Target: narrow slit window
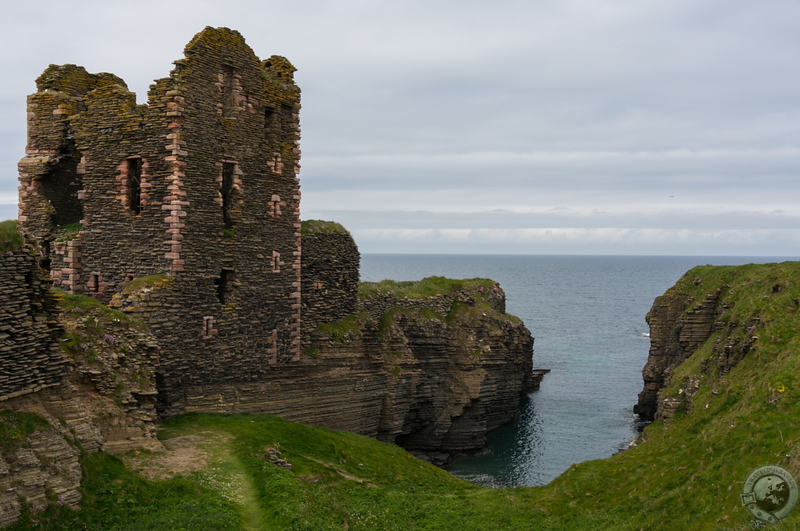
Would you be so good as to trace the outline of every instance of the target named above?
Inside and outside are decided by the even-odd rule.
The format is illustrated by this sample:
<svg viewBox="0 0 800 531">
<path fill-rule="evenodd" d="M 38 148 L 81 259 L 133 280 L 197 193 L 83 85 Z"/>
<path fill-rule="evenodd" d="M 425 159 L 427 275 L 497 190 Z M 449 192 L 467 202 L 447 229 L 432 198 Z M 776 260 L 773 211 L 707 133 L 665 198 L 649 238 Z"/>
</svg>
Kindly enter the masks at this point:
<svg viewBox="0 0 800 531">
<path fill-rule="evenodd" d="M 265 139 L 267 143 L 270 143 L 273 139 L 275 137 L 273 129 L 275 126 L 275 109 L 268 106 L 265 110 L 265 121 L 264 125 Z"/>
<path fill-rule="evenodd" d="M 281 115 L 279 120 L 280 124 L 280 129 L 277 133 L 281 135 L 281 141 L 285 141 L 288 139 L 284 138 L 286 132 L 291 131 L 291 126 L 293 119 L 293 108 L 288 105 L 282 104 L 280 110 Z"/>
<path fill-rule="evenodd" d="M 236 69 L 228 65 L 223 65 L 223 72 L 222 95 L 223 116 L 226 118 L 234 118 L 236 109 L 235 93 L 236 91 Z"/>
<path fill-rule="evenodd" d="M 138 157 L 127 159 L 127 191 L 129 208 L 131 212 L 138 215 L 142 212 L 141 192 L 142 170 L 142 159 Z"/>
<path fill-rule="evenodd" d="M 222 304 L 226 304 L 228 301 L 233 280 L 233 275 L 234 271 L 230 269 L 223 269 L 220 274 L 220 275 L 215 281 L 218 301 Z"/>
<path fill-rule="evenodd" d="M 225 229 L 229 229 L 233 228 L 233 223 L 231 215 L 232 200 L 232 196 L 234 181 L 234 177 L 235 163 L 225 162 L 223 163 L 222 174 L 221 190 L 222 200 L 223 224 Z"/>
</svg>

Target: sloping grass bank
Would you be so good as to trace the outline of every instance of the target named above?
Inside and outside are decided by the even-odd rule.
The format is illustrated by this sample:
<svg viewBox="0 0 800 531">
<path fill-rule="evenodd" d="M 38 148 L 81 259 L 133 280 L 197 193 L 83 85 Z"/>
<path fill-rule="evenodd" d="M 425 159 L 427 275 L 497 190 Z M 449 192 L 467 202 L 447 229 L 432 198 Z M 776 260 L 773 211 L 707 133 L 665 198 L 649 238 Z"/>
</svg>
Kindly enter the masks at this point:
<svg viewBox="0 0 800 531">
<path fill-rule="evenodd" d="M 403 449 L 351 434 L 304 426 L 269 416 L 191 414 L 171 419 L 159 431 L 163 440 L 223 433 L 203 468 L 172 479 L 149 481 L 125 468 L 118 459 L 101 454 L 85 456 L 85 508 L 77 514 L 57 506 L 36 517 L 40 529 L 164 529 L 395 530 L 668 529 L 751 529 L 753 518 L 739 500 L 746 477 L 759 466 L 778 465 L 800 477 L 800 304 L 800 264 L 788 264 L 693 269 L 673 288 L 701 302 L 708 293 L 720 291 L 719 324 L 706 344 L 676 371 L 666 392 L 686 402 L 674 418 L 648 426 L 641 445 L 608 459 L 577 464 L 546 487 L 493 490 L 471 485 L 407 454 Z M 727 344 L 736 344 L 741 333 L 757 338 L 741 361 L 724 375 L 718 369 Z M 799 509 L 771 529 L 795 529 L 800 523 Z M 695 382 L 697 389 L 689 401 L 683 397 L 684 382 Z M 277 466 L 269 458 L 278 454 L 291 465 L 291 471 Z M 31 529 L 31 519 L 11 529 Z"/>
</svg>

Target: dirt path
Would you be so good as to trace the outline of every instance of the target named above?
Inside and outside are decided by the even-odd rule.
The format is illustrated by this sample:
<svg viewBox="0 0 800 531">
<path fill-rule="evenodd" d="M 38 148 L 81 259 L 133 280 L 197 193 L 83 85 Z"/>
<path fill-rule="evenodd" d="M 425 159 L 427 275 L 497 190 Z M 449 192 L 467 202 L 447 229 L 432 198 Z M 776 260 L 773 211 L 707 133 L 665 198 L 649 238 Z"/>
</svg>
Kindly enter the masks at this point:
<svg viewBox="0 0 800 531">
<path fill-rule="evenodd" d="M 239 505 L 245 529 L 255 531 L 263 529 L 264 521 L 262 511 L 257 501 L 256 490 L 242 463 L 230 450 L 230 444 L 233 439 L 229 434 L 219 431 L 203 431 L 196 434 L 176 436 L 162 441 L 165 448 L 164 452 L 134 452 L 122 457 L 128 467 L 150 480 L 161 480 L 181 475 L 185 476 L 193 475 L 199 482 Z"/>
</svg>

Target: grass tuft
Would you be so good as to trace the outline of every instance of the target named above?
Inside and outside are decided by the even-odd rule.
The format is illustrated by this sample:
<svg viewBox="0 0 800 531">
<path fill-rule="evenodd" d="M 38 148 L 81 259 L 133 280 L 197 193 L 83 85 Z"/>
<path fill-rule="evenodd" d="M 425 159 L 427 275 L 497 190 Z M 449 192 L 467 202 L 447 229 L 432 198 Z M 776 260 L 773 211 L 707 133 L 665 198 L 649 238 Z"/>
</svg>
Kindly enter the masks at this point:
<svg viewBox="0 0 800 531">
<path fill-rule="evenodd" d="M 359 298 L 365 299 L 384 294 L 389 294 L 401 298 L 419 299 L 432 297 L 438 295 L 445 295 L 454 293 L 462 289 L 481 291 L 489 293 L 495 288 L 495 282 L 489 279 L 474 278 L 470 279 L 451 279 L 439 276 L 432 276 L 416 281 L 405 281 L 383 280 L 379 282 L 361 282 L 359 286 Z"/>
<path fill-rule="evenodd" d="M 6 252 L 19 250 L 24 242 L 23 237 L 19 230 L 17 220 L 8 220 L 0 222 L 0 252 Z"/>
</svg>

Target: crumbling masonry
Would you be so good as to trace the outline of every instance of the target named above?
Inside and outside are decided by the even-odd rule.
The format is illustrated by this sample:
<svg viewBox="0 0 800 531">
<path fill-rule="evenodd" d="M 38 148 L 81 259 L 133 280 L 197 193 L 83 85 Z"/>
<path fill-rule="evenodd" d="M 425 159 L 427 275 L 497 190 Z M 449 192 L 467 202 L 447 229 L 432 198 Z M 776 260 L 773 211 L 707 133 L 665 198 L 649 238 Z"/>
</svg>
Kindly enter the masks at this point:
<svg viewBox="0 0 800 531">
<path fill-rule="evenodd" d="M 51 273 L 55 286 L 73 293 L 88 294 L 108 304 L 133 279 L 144 279 L 145 297 L 119 299 L 116 304 L 144 318 L 159 339 L 168 339 L 162 358 L 161 398 L 166 408 L 176 412 L 192 406 L 184 390 L 188 385 L 229 380 L 257 380 L 271 366 L 296 362 L 301 355 L 301 268 L 299 202 L 299 125 L 300 91 L 293 81 L 294 66 L 278 55 L 261 62 L 237 31 L 206 28 L 185 47 L 185 58 L 177 61 L 169 77 L 157 80 L 150 88 L 147 105 L 138 105 L 122 79 L 109 73 L 91 74 L 76 65 L 49 66 L 37 80 L 38 91 L 28 98 L 28 138 L 26 155 L 20 163 L 20 226 L 43 250 L 42 266 Z"/>
<path fill-rule="evenodd" d="M 30 294 L 31 303 L 0 317 L 0 358 L 13 361 L 13 373 L 0 382 L 0 403 L 33 399 L 39 389 L 72 396 L 65 370 L 78 386 L 112 388 L 114 367 L 96 375 L 81 365 L 81 353 L 67 348 L 68 361 L 59 355 L 51 301 L 38 304 L 48 282 L 69 292 L 89 295 L 146 323 L 155 340 L 124 354 L 126 360 L 137 355 L 147 381 L 131 383 L 122 419 L 114 419 L 113 448 L 134 447 L 150 430 L 134 430 L 126 419 L 153 413 L 153 401 L 162 417 L 189 411 L 262 412 L 301 422 L 360 433 L 430 454 L 429 458 L 483 448 L 488 432 L 517 417 L 519 397 L 532 389 L 532 336 L 521 321 L 505 314 L 504 293 L 491 283 L 412 302 L 385 292 L 368 300 L 358 301 L 359 253 L 349 233 L 334 223 L 299 222 L 299 90 L 293 81 L 293 66 L 281 56 L 260 61 L 235 30 L 206 28 L 189 43 L 170 76 L 152 84 L 147 105 L 138 105 L 122 80 L 112 74 L 90 74 L 77 65 L 49 66 L 37 81 L 38 91 L 28 98 L 28 149 L 20 164 L 20 223 L 27 244 L 0 262 L 0 283 Z M 21 332 L 34 323 L 39 324 L 32 340 Z M 79 312 L 65 315 L 83 327 Z"/>
</svg>

